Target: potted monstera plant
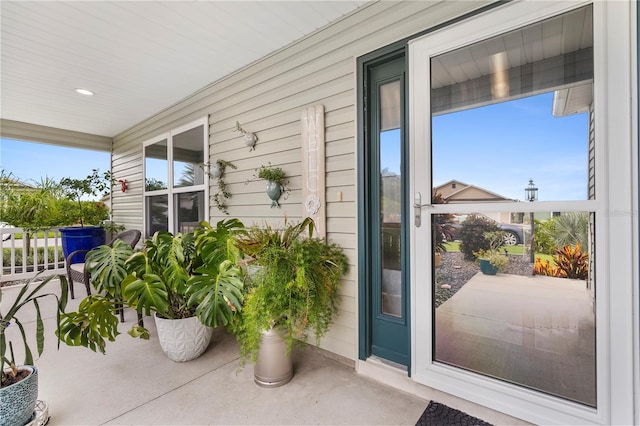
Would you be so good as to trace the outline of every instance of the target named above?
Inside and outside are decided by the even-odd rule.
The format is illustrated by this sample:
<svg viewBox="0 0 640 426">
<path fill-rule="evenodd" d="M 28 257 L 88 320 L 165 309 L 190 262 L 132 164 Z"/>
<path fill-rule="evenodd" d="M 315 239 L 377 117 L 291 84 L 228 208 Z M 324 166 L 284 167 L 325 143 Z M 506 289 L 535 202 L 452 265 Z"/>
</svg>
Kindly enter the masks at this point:
<svg viewBox="0 0 640 426">
<path fill-rule="evenodd" d="M 66 278 L 62 276 L 51 275 L 36 284 L 39 274 L 22 285 L 15 300 L 2 302 L 4 307 L 8 306 L 8 310 L 0 310 L 0 426 L 24 425 L 33 417 L 38 395 L 38 371 L 34 364 L 33 352 L 31 348 L 34 340 L 37 344 L 36 348 L 38 357 L 43 353 L 45 332 L 43 320 L 40 309 L 40 301 L 45 298 L 55 298 L 57 309 L 56 318 L 58 326 L 66 305 L 68 288 Z M 13 341 L 17 339 L 22 341 L 21 349 L 24 354 L 24 361 L 19 365 L 15 359 Z M 60 294 L 52 293 L 47 285 L 54 278 L 60 278 Z M 35 314 L 35 327 L 26 324 L 34 319 L 18 316 L 31 306 Z M 4 292 L 0 286 L 0 300 Z"/>
<path fill-rule="evenodd" d="M 145 248 L 139 252 L 132 252 L 131 247 L 117 242 L 111 247 L 103 245 L 90 252 L 87 259 L 92 277 L 92 284 L 105 295 L 93 294 L 82 301 L 78 312 L 68 313 L 63 318 L 61 328 L 62 339 L 68 344 L 86 346 L 83 335 L 104 331 L 104 338 L 114 340 L 118 331 L 101 325 L 117 324 L 116 310 L 112 306 L 121 303 L 147 315 L 154 314 L 160 343 L 165 354 L 174 361 L 187 361 L 201 355 L 208 347 L 214 327 L 227 324 L 236 312 L 241 310 L 243 297 L 241 271 L 236 265 L 238 250 L 233 243 L 237 234 L 243 232 L 244 227 L 238 219 L 231 219 L 226 221 L 220 221 L 215 228 L 203 221 L 193 233 L 174 235 L 168 232 L 157 232 L 145 242 Z M 108 314 L 98 322 L 88 323 L 89 313 L 97 305 L 106 305 Z M 139 324 L 135 324 L 128 333 L 134 337 L 148 338 L 149 332 Z M 104 344 L 91 348 L 104 352 Z"/>
<path fill-rule="evenodd" d="M 317 344 L 327 331 L 338 306 L 340 279 L 347 272 L 348 266 L 347 258 L 340 247 L 323 239 L 313 237 L 314 223 L 310 217 L 295 225 L 286 225 L 281 229 L 266 226 L 262 228 L 254 226 L 245 234 L 239 235 L 237 245 L 248 258 L 248 274 L 244 307 L 241 315 L 235 317 L 231 327 L 239 342 L 243 359 L 250 358 L 254 361 L 254 381 L 262 387 L 276 387 L 287 383 L 294 376 L 290 351 L 295 344 L 306 341 L 310 332 L 314 334 Z"/>
</svg>

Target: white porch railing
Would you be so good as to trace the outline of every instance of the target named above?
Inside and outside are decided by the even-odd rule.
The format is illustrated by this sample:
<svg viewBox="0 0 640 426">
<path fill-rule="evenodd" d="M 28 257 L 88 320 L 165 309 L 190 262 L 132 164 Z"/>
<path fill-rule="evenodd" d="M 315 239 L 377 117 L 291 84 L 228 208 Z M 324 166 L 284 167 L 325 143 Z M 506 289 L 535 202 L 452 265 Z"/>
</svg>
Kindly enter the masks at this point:
<svg viewBox="0 0 640 426">
<path fill-rule="evenodd" d="M 25 249 L 27 245 L 26 235 L 21 228 L 0 228 L 0 239 L 2 246 L 2 256 L 0 256 L 0 282 L 32 278 L 39 271 L 45 270 L 44 275 L 65 273 L 65 261 L 62 251 L 60 232 L 58 228 L 53 228 L 45 232 L 43 238 L 31 238 L 29 252 Z M 16 239 L 16 234 L 22 234 L 24 239 Z M 53 231 L 53 237 L 48 236 Z"/>
</svg>

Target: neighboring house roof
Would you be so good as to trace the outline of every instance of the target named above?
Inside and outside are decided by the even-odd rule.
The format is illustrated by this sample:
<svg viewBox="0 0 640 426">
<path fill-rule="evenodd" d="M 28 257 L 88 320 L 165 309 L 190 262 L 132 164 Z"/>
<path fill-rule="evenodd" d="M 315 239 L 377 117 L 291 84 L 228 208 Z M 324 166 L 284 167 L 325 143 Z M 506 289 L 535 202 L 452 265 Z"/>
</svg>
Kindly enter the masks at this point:
<svg viewBox="0 0 640 426">
<path fill-rule="evenodd" d="M 456 203 L 480 201 L 485 202 L 514 201 L 514 200 L 483 188 L 456 180 L 451 180 L 439 186 L 434 188 L 434 192 L 441 194 L 444 200 L 450 203 Z"/>
<path fill-rule="evenodd" d="M 5 183 L 9 186 L 15 189 L 26 190 L 32 190 L 37 189 L 32 185 L 28 184 L 19 180 L 8 177 L 4 177 L 3 179 L 3 183 Z"/>
</svg>

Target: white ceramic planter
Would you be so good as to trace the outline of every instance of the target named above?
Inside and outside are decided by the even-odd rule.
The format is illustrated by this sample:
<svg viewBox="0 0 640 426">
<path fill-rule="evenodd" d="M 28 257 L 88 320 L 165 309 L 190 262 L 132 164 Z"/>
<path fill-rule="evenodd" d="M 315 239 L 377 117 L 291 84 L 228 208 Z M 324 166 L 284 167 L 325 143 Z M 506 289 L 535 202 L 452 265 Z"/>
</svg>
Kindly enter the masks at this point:
<svg viewBox="0 0 640 426">
<path fill-rule="evenodd" d="M 213 332 L 213 328 L 203 325 L 196 316 L 184 319 L 165 319 L 161 318 L 156 315 L 155 320 L 160 344 L 165 354 L 172 360 L 178 362 L 185 362 L 199 357 L 209 346 Z"/>
<path fill-rule="evenodd" d="M 27 369 L 33 371 L 30 375 L 19 382 L 5 388 L 0 389 L 0 426 L 8 426 L 23 425 L 27 423 L 33 415 L 38 395 L 38 376 L 36 367 L 32 366 L 19 366 L 20 370 Z"/>
</svg>

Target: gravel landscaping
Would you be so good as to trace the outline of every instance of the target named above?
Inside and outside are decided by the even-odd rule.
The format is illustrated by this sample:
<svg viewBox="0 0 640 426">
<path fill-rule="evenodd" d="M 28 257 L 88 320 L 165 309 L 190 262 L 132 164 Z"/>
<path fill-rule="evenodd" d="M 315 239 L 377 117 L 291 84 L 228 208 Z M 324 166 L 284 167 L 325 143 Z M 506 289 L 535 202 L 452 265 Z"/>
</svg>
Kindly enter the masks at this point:
<svg viewBox="0 0 640 426">
<path fill-rule="evenodd" d="M 435 298 L 435 306 L 437 307 L 448 299 L 465 285 L 480 269 L 476 262 L 465 260 L 462 252 L 443 252 L 440 267 L 436 269 L 436 280 L 437 284 Z M 509 263 L 503 273 L 518 275 L 532 275 L 533 264 L 529 262 L 528 257 L 517 255 L 509 255 Z M 445 288 L 441 288 L 444 284 Z M 447 289 L 446 286 L 451 286 Z"/>
</svg>

